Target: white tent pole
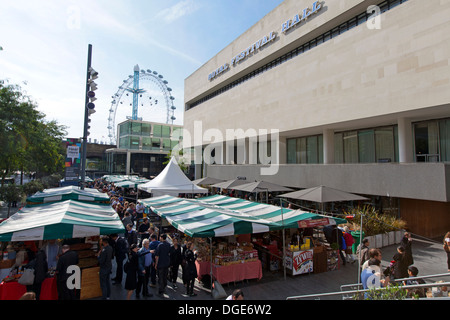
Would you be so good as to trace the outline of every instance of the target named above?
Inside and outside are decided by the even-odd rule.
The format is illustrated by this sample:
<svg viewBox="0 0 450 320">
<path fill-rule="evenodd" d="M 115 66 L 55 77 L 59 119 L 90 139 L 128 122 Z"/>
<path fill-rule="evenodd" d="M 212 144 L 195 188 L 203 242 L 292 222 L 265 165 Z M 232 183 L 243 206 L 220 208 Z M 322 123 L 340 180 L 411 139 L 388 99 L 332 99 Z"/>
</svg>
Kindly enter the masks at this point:
<svg viewBox="0 0 450 320">
<path fill-rule="evenodd" d="M 361 251 L 363 240 L 362 234 L 363 230 L 363 215 L 361 211 L 360 231 L 360 245 L 358 266 L 359 264 L 358 273 L 358 279 L 357 283 L 359 283 L 361 282 L 360 278 L 361 272 Z"/>
<path fill-rule="evenodd" d="M 211 296 L 213 293 L 213 252 L 212 239 L 213 239 L 211 236 L 210 241 L 210 275 L 211 287 L 210 285 L 211 291 Z"/>
<path fill-rule="evenodd" d="M 284 280 L 286 280 L 286 265 L 285 261 L 286 257 L 286 252 L 285 235 L 284 221 L 283 212 L 283 201 L 281 197 L 280 200 L 281 213 L 282 221 L 282 225 L 283 227 L 282 232 L 283 242 L 282 240 L 283 246 L 283 261 L 282 261 L 284 272 Z"/>
</svg>

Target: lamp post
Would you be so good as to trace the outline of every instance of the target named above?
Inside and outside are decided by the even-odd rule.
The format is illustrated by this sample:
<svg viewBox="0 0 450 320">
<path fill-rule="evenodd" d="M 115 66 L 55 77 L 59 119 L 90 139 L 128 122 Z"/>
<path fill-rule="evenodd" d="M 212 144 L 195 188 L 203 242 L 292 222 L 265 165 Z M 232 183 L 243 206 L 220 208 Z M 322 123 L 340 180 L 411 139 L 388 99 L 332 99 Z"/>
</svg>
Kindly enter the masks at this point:
<svg viewBox="0 0 450 320">
<path fill-rule="evenodd" d="M 90 120 L 89 116 L 95 112 L 95 106 L 93 102 L 96 100 L 94 91 L 97 90 L 97 84 L 93 81 L 98 78 L 98 73 L 93 69 L 91 65 L 92 59 L 92 46 L 90 43 L 88 46 L 87 73 L 86 71 L 86 86 L 85 105 L 84 128 L 82 142 L 81 169 L 81 188 L 83 191 L 85 187 L 86 173 L 86 166 L 87 144 L 87 137 L 89 136 L 89 132 L 90 126 L 89 127 Z"/>
</svg>

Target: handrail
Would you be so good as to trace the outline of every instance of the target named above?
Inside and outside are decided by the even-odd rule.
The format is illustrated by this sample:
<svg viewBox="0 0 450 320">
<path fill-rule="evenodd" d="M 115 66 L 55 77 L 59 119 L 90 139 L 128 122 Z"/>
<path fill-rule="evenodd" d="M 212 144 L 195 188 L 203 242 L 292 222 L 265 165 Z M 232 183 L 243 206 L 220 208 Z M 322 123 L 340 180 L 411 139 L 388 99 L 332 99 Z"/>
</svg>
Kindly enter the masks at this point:
<svg viewBox="0 0 450 320">
<path fill-rule="evenodd" d="M 412 277 L 397 279 L 392 280 L 390 281 L 396 282 L 412 280 L 419 279 L 426 279 L 439 277 L 443 277 L 450 276 L 450 273 L 444 273 L 442 274 L 431 275 L 416 277 Z M 341 285 L 341 291 L 343 291 L 343 288 L 350 287 L 360 287 L 363 285 L 360 283 L 354 283 L 356 284 Z"/>
<path fill-rule="evenodd" d="M 339 295 L 348 294 L 359 294 L 371 291 L 373 289 L 367 289 L 363 290 L 359 290 L 345 291 L 317 294 L 304 295 L 288 297 L 287 296 L 286 300 L 297 300 L 305 298 L 323 297 Z M 412 285 L 398 286 L 402 289 L 423 288 L 431 287 L 435 287 L 450 286 L 450 282 L 442 282 L 444 283 L 422 284 Z M 384 290 L 387 288 L 385 287 L 381 288 L 378 288 L 378 290 Z"/>
</svg>

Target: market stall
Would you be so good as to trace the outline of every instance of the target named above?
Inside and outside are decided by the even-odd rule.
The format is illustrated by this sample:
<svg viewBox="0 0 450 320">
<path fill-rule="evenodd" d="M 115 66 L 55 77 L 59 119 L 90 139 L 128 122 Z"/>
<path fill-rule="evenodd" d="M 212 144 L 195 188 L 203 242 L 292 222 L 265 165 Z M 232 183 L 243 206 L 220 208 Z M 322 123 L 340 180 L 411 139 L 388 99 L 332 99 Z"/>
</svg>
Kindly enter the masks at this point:
<svg viewBox="0 0 450 320">
<path fill-rule="evenodd" d="M 152 180 L 146 183 L 138 185 L 138 189 L 150 193 L 154 196 L 170 195 L 174 196 L 178 196 L 181 194 L 207 194 L 209 190 L 198 186 L 188 179 L 184 172 L 180 168 L 174 156 L 170 161 L 159 175 Z"/>
<path fill-rule="evenodd" d="M 91 283 L 91 287 L 83 284 L 83 280 L 96 268 L 98 263 L 95 255 L 99 249 L 99 235 L 107 235 L 115 233 L 124 233 L 123 225 L 115 211 L 108 205 L 71 200 L 63 201 L 25 207 L 15 214 L 0 224 L 0 245 L 18 246 L 16 256 L 12 259 L 4 259 L 0 266 L 8 268 L 1 269 L 2 278 L 0 299 L 13 299 L 27 287 L 21 285 L 17 282 L 21 277 L 24 267 L 29 261 L 28 254 L 34 254 L 42 241 L 59 239 L 59 245 L 66 243 L 71 245 L 71 250 L 77 251 L 79 258 L 79 266 L 81 270 L 81 297 L 85 291 L 95 291 L 92 286 L 99 289 L 99 283 Z M 57 295 L 54 273 L 55 269 L 50 269 L 42 286 L 41 293 L 41 299 L 55 300 Z M 27 251 L 24 249 L 29 246 Z"/>
<path fill-rule="evenodd" d="M 87 201 L 88 202 L 103 203 L 108 204 L 110 199 L 108 195 L 100 192 L 96 189 L 90 188 L 86 188 L 83 190 L 76 186 L 66 186 L 57 188 L 45 189 L 32 195 L 27 198 L 26 202 L 27 206 L 32 205 L 69 200 Z"/>
<path fill-rule="evenodd" d="M 318 221 L 329 224 L 346 223 L 343 219 L 330 218 L 308 212 L 297 210 L 290 210 L 271 205 L 256 203 L 236 198 L 218 195 L 214 196 L 196 199 L 184 199 L 168 196 L 153 198 L 143 203 L 151 206 L 152 211 L 164 218 L 177 229 L 192 238 L 211 238 L 209 251 L 205 250 L 205 245 L 196 247 L 201 247 L 197 269 L 200 276 L 206 273 L 209 265 L 211 274 L 220 281 L 243 281 L 242 274 L 248 279 L 262 277 L 262 271 L 250 276 L 245 274 L 243 264 L 249 263 L 249 267 L 253 261 L 258 271 L 262 269 L 261 262 L 257 248 L 259 243 L 257 240 L 250 242 L 251 250 L 242 250 L 252 253 L 251 260 L 240 258 L 238 250 L 233 252 L 233 240 L 227 242 L 222 248 L 229 248 L 227 253 L 223 253 L 218 245 L 213 249 L 212 238 L 272 233 L 287 229 L 299 229 L 298 221 Z M 245 248 L 245 243 L 238 243 L 234 247 Z M 277 244 L 283 246 L 285 242 L 282 238 Z M 227 276 L 220 277 L 221 271 Z M 278 250 L 279 258 L 284 259 Z M 291 251 L 297 256 L 298 255 L 295 250 Z"/>
</svg>

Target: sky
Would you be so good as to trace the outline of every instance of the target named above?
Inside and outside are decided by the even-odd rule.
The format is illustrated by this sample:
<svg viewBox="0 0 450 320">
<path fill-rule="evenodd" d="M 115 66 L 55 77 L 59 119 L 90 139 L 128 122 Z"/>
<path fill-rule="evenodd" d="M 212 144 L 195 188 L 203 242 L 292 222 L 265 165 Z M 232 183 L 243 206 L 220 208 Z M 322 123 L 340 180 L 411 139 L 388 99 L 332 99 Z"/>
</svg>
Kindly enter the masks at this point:
<svg viewBox="0 0 450 320">
<path fill-rule="evenodd" d="M 118 105 L 117 109 L 112 108 L 113 97 L 126 79 L 133 74 L 134 65 L 139 65 L 140 69 L 155 71 L 167 81 L 176 107 L 174 124 L 183 125 L 184 95 L 184 80 L 267 14 L 278 6 L 284 0 L 167 0 L 163 1 L 149 0 L 20 0 L 8 1 L 2 0 L 0 4 L 0 61 L 0 79 L 20 86 L 25 94 L 31 97 L 48 121 L 53 120 L 66 127 L 67 137 L 81 138 L 83 131 L 88 44 L 93 45 L 92 66 L 98 73 L 95 107 L 96 112 L 91 117 L 90 139 L 109 144 L 108 120 L 111 116 L 110 109 L 116 110 L 112 117 L 116 124 L 126 120 L 127 115 L 131 116 L 132 108 L 124 94 L 122 100 L 126 103 Z M 145 110 L 140 110 L 143 120 L 160 122 L 166 116 L 166 104 L 160 99 L 158 104 Z M 148 98 L 163 94 L 155 82 L 142 80 L 141 87 L 148 91 Z"/>
</svg>

